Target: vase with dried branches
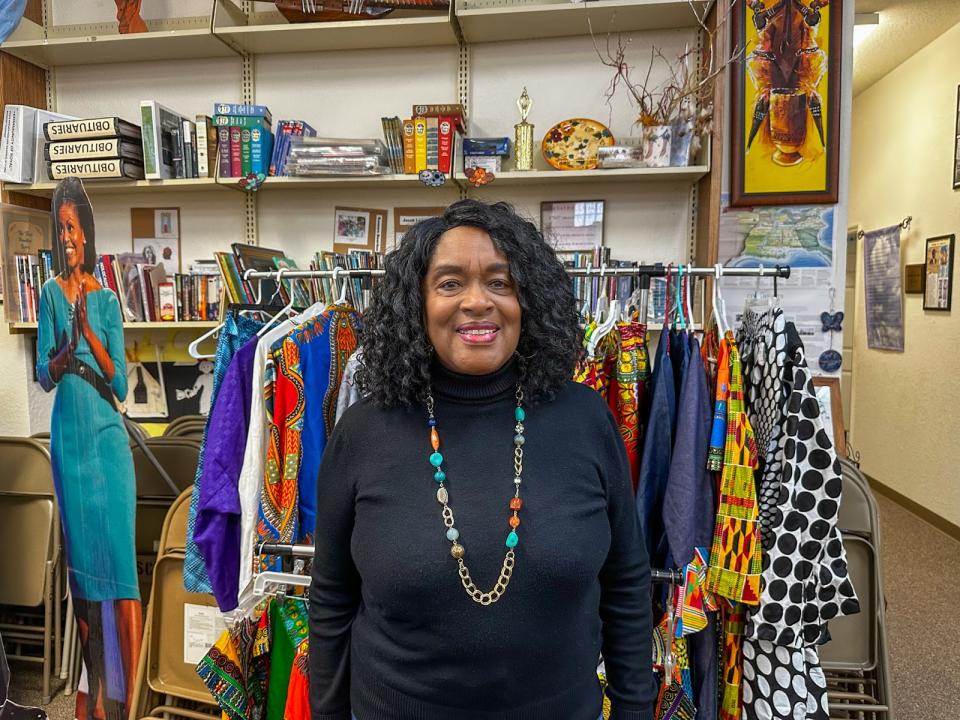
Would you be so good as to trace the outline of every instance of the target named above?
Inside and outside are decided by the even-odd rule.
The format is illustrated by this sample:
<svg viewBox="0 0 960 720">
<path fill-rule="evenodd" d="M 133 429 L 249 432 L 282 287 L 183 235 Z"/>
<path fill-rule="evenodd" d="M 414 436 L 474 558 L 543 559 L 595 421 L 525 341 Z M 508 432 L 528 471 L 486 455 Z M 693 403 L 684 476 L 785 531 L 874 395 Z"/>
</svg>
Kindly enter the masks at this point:
<svg viewBox="0 0 960 720">
<path fill-rule="evenodd" d="M 742 48 L 734 48 L 725 53 L 723 41 L 728 35 L 728 24 L 738 0 L 718 0 L 714 8 L 709 4 L 698 4 L 688 0 L 700 38 L 700 48 L 687 47 L 677 58 L 671 59 L 658 47 L 652 44 L 642 80 L 634 80 L 635 67 L 627 62 L 628 44 L 620 33 L 608 33 L 603 47 L 591 28 L 594 47 L 601 62 L 615 71 L 605 92 L 608 106 L 619 92 L 625 89 L 637 110 L 636 125 L 640 127 L 642 151 L 645 165 L 654 167 L 690 164 L 702 145 L 703 137 L 713 132 L 714 84 L 727 66 L 742 56 Z M 658 82 L 653 79 L 662 69 L 666 69 L 666 79 Z M 710 12 L 716 13 L 715 22 L 709 16 Z"/>
</svg>

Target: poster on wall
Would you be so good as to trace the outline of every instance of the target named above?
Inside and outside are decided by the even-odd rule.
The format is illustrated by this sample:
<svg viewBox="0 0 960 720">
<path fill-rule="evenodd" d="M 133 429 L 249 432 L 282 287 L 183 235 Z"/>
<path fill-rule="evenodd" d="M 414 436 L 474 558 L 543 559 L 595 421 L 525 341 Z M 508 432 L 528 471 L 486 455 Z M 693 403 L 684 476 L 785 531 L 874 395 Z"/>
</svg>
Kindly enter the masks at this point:
<svg viewBox="0 0 960 720">
<path fill-rule="evenodd" d="M 955 239 L 953 234 L 926 239 L 925 251 L 924 310 L 936 310 L 949 311 L 951 307 L 953 262 Z"/>
<path fill-rule="evenodd" d="M 127 717 L 139 658 L 142 615 L 135 549 L 136 485 L 128 433 L 117 405 L 127 398 L 127 373 L 120 304 L 114 292 L 100 285 L 93 273 L 98 261 L 93 209 L 81 180 L 71 176 L 57 184 L 51 201 L 53 233 L 52 277 L 41 287 L 37 345 L 37 376 L 44 391 L 57 393 L 50 421 L 51 432 L 50 455 L 53 480 L 62 522 L 68 578 L 81 641 L 85 686 L 77 693 L 74 718 Z"/>
<path fill-rule="evenodd" d="M 801 206 L 734 208 L 727 207 L 725 196 L 722 202 L 718 259 L 725 267 L 738 268 L 774 267 L 779 264 L 791 266 L 791 278 L 778 280 L 778 299 L 787 321 L 794 323 L 805 346 L 808 358 L 816 358 L 829 349 L 830 335 L 823 330 L 821 314 L 827 307 L 830 289 L 834 285 L 835 257 L 833 237 L 835 210 L 833 206 Z M 728 311 L 728 322 L 739 323 L 748 299 L 758 293 L 772 295 L 773 280 L 724 276 L 721 286 Z"/>
<path fill-rule="evenodd" d="M 904 352 L 904 336 L 900 252 L 901 228 L 899 224 L 887 228 L 866 232 L 863 239 L 863 251 L 867 344 L 869 348 Z"/>
<path fill-rule="evenodd" d="M 778 3 L 738 3 L 733 11 L 733 47 L 743 47 L 743 59 L 732 65 L 732 114 L 731 147 L 732 169 L 731 184 L 732 206 L 807 204 L 832 204 L 838 202 L 839 139 L 842 0 L 783 0 Z"/>
<path fill-rule="evenodd" d="M 210 360 L 192 361 L 173 362 L 131 362 L 128 371 L 128 414 L 141 422 L 169 422 L 179 417 L 189 415 L 209 415 L 213 385 L 213 364 Z"/>
</svg>

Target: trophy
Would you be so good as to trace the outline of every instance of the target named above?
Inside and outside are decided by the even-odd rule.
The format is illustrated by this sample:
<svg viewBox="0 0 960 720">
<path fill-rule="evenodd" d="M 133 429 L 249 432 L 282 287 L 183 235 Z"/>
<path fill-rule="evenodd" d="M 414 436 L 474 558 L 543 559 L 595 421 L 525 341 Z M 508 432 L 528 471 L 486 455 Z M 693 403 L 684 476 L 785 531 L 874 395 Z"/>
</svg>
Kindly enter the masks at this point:
<svg viewBox="0 0 960 720">
<path fill-rule="evenodd" d="M 800 90 L 775 88 L 771 91 L 769 111 L 771 139 L 776 148 L 772 159 L 775 164 L 786 167 L 797 165 L 804 159 L 800 151 L 806 139 L 808 107 L 806 94 Z"/>
<path fill-rule="evenodd" d="M 532 103 L 525 87 L 517 102 L 521 117 L 521 122 L 515 125 L 515 169 L 519 171 L 526 171 L 533 169 L 533 137 L 534 125 L 530 124 L 527 119 Z"/>
</svg>

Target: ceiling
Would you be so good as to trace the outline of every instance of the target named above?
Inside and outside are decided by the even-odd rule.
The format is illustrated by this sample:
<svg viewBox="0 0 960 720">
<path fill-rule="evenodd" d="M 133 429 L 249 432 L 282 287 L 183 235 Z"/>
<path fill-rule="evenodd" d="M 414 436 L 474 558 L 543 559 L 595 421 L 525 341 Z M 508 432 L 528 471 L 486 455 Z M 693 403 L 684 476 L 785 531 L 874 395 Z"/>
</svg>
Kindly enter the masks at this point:
<svg viewBox="0 0 960 720">
<path fill-rule="evenodd" d="M 855 0 L 856 13 L 880 13 L 880 25 L 862 43 L 856 50 L 854 56 L 854 95 L 858 94 L 873 84 L 937 37 L 960 21 L 960 0 Z"/>
</svg>

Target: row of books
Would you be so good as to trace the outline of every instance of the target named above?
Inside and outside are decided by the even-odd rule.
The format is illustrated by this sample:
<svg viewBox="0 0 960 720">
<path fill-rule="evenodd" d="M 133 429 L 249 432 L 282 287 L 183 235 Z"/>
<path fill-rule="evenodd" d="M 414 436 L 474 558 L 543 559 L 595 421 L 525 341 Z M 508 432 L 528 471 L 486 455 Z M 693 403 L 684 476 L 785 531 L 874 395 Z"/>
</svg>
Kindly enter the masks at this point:
<svg viewBox="0 0 960 720">
<path fill-rule="evenodd" d="M 216 264 L 199 262 L 191 266 L 189 273 L 178 273 L 168 276 L 162 264 L 150 264 L 143 255 L 130 253 L 100 255 L 93 271 L 94 276 L 103 288 L 111 290 L 118 298 L 124 322 L 138 322 L 219 320 L 220 315 L 222 283 Z M 38 322 L 41 287 L 53 276 L 52 250 L 42 249 L 34 255 L 15 255 L 19 300 L 19 319 L 23 322 Z"/>
<path fill-rule="evenodd" d="M 215 106 L 213 123 L 216 128 L 220 177 L 245 177 L 252 173 L 267 175 L 273 158 L 274 136 L 272 129 L 272 114 L 266 106 L 220 103 Z"/>
<path fill-rule="evenodd" d="M 435 170 L 448 175 L 454 166 L 454 158 L 457 153 L 458 138 L 464 133 L 465 124 L 464 107 L 460 104 L 433 104 L 429 105 L 413 105 L 412 117 L 401 121 L 399 117 L 385 117 L 381 119 L 391 170 L 397 174 L 416 174 L 424 170 Z"/>
</svg>

